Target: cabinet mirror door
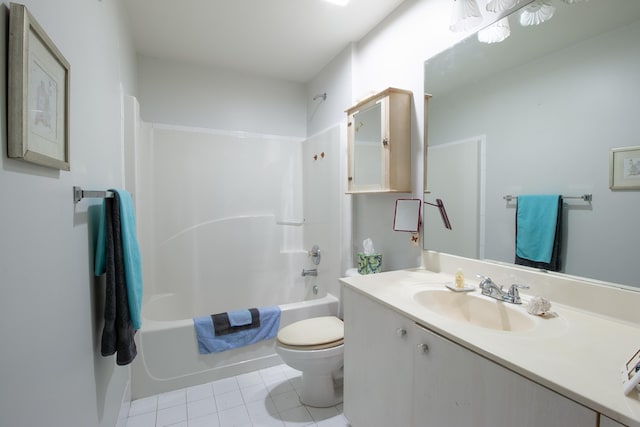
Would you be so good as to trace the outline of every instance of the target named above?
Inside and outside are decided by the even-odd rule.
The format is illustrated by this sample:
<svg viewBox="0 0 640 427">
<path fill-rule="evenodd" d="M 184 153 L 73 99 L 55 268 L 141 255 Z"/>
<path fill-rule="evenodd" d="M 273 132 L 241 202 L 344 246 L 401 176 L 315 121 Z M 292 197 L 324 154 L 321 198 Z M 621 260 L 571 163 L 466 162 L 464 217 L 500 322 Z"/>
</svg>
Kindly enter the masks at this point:
<svg viewBox="0 0 640 427">
<path fill-rule="evenodd" d="M 382 124 L 382 117 L 383 111 L 382 102 L 378 102 L 367 108 L 357 112 L 353 116 L 354 136 L 353 159 L 353 185 L 357 187 L 378 188 L 382 188 L 383 184 L 383 163 L 384 159 L 382 142 L 384 138 Z"/>
</svg>

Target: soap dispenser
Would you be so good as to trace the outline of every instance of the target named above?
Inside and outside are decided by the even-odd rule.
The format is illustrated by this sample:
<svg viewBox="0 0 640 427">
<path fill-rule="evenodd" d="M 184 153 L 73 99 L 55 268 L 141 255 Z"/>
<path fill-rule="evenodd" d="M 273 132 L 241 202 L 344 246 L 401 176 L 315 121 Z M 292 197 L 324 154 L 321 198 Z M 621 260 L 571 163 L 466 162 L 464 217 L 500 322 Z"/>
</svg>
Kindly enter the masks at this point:
<svg viewBox="0 0 640 427">
<path fill-rule="evenodd" d="M 465 285 L 464 280 L 464 276 L 462 270 L 463 269 L 458 269 L 455 275 L 455 287 L 458 288 L 464 288 Z"/>
</svg>

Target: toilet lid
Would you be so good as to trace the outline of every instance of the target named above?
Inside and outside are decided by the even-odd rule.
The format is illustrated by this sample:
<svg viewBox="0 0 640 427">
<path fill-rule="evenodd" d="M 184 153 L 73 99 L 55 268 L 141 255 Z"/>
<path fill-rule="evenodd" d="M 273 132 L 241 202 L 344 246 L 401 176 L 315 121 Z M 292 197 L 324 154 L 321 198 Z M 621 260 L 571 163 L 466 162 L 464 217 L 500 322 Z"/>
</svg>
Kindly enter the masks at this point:
<svg viewBox="0 0 640 427">
<path fill-rule="evenodd" d="M 322 346 L 326 344 L 340 342 L 344 337 L 344 326 L 342 320 L 334 316 L 326 316 L 302 320 L 294 323 L 283 328 L 278 332 L 277 339 L 280 343 L 290 346 Z"/>
</svg>

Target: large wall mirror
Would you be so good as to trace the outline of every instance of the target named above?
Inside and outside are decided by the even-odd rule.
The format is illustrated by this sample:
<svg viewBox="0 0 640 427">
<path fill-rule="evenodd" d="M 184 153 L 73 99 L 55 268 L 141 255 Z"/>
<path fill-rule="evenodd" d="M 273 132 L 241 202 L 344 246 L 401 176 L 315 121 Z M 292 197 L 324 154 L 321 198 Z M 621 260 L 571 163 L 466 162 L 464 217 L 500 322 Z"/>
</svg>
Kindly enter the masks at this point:
<svg viewBox="0 0 640 427">
<path fill-rule="evenodd" d="M 640 0 L 590 0 L 571 4 L 554 0 L 555 14 L 551 19 L 537 26 L 520 26 L 518 12 L 510 16 L 511 36 L 499 43 L 487 44 L 479 42 L 475 34 L 425 62 L 425 90 L 432 98 L 425 97 L 427 121 L 425 160 L 425 200 L 443 199 L 454 230 L 443 230 L 436 212 L 424 211 L 424 248 L 470 257 L 514 263 L 516 201 L 504 200 L 506 195 L 554 193 L 570 196 L 592 195 L 594 200 L 566 199 L 563 214 L 562 273 L 596 279 L 640 288 L 640 191 L 614 191 L 609 189 L 609 154 L 612 148 L 640 145 Z"/>
</svg>

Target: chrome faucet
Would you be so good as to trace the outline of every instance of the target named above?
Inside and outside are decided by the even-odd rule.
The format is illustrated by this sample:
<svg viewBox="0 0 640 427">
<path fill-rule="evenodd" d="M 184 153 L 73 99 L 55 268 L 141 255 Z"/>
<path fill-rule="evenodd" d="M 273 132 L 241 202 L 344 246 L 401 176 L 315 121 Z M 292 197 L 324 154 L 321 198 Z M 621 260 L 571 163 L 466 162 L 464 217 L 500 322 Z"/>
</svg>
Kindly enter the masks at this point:
<svg viewBox="0 0 640 427">
<path fill-rule="evenodd" d="M 491 278 L 477 274 L 477 277 L 482 279 L 479 285 L 483 295 L 489 296 L 498 300 L 515 304 L 521 304 L 522 302 L 519 293 L 519 289 L 527 289 L 530 287 L 526 285 L 512 284 L 508 291 L 504 291 L 502 286 L 499 286 L 492 281 Z"/>
<path fill-rule="evenodd" d="M 317 269 L 303 269 L 302 272 L 302 276 L 317 276 L 318 274 Z"/>
</svg>

